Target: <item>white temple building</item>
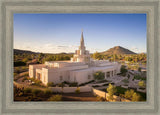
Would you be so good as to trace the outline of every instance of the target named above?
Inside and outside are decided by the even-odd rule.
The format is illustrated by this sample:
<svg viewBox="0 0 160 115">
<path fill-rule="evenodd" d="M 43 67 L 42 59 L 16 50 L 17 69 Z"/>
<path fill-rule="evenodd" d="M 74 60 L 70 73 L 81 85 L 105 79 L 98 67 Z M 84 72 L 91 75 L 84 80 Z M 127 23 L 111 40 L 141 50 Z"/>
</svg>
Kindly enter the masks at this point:
<svg viewBox="0 0 160 115">
<path fill-rule="evenodd" d="M 38 79 L 42 81 L 42 83 L 46 84 L 50 82 L 53 82 L 54 84 L 61 83 L 65 81 L 70 82 L 76 82 L 79 84 L 84 83 L 90 81 L 94 79 L 93 74 L 98 71 L 104 72 L 105 74 L 105 78 L 115 76 L 120 71 L 120 67 L 121 65 L 116 62 L 110 62 L 107 60 L 94 60 L 91 58 L 88 49 L 87 51 L 84 44 L 83 31 L 81 37 L 80 45 L 79 49 L 75 51 L 75 53 L 73 57 L 70 61 L 46 61 L 45 64 L 41 64 L 29 65 L 29 76 L 32 78 Z"/>
</svg>

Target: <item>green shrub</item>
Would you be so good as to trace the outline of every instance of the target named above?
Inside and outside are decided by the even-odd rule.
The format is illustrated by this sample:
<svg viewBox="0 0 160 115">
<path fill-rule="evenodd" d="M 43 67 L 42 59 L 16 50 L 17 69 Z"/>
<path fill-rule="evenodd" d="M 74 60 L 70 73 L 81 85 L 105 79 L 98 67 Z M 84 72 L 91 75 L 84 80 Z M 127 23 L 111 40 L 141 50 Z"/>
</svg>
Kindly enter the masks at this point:
<svg viewBox="0 0 160 115">
<path fill-rule="evenodd" d="M 72 82 L 74 83 L 70 83 L 69 86 L 70 87 L 77 87 L 78 85 L 78 83 L 76 82 Z"/>
<path fill-rule="evenodd" d="M 80 84 L 79 86 L 83 86 L 90 83 L 94 82 L 96 80 L 91 80 L 91 81 Z"/>
<path fill-rule="evenodd" d="M 22 76 L 29 76 L 29 73 L 26 73 Z"/>
<path fill-rule="evenodd" d="M 101 85 L 103 86 L 108 86 L 110 84 L 107 83 L 105 84 Z"/>
<path fill-rule="evenodd" d="M 47 85 L 49 87 L 54 87 L 55 86 L 53 82 L 48 82 Z"/>
<path fill-rule="evenodd" d="M 129 70 L 127 70 L 125 65 L 122 65 L 120 69 L 120 72 L 123 74 L 127 72 Z"/>
<path fill-rule="evenodd" d="M 124 79 L 123 81 L 122 79 L 122 82 L 127 83 L 129 83 L 128 79 Z"/>
<path fill-rule="evenodd" d="M 45 95 L 48 96 L 52 94 L 52 91 L 48 89 L 47 88 L 44 92 Z"/>
<path fill-rule="evenodd" d="M 135 76 L 134 74 L 134 79 L 139 80 L 146 80 L 146 77 L 142 77 L 141 75 L 137 74 Z"/>
<path fill-rule="evenodd" d="M 25 76 L 22 81 L 23 82 L 26 80 L 28 80 L 27 76 L 26 78 Z"/>
<path fill-rule="evenodd" d="M 21 66 L 25 66 L 26 64 L 26 63 L 21 61 L 18 61 L 14 62 L 14 67 Z"/>
<path fill-rule="evenodd" d="M 125 92 L 126 90 L 127 92 L 127 89 L 119 86 L 116 87 L 117 91 L 116 94 L 119 95 L 120 94 L 124 94 Z"/>
<path fill-rule="evenodd" d="M 59 82 L 58 87 L 64 87 L 64 83 L 60 83 Z"/>
<path fill-rule="evenodd" d="M 42 92 L 41 90 L 37 89 L 33 89 L 32 92 L 34 96 L 36 96 Z"/>
<path fill-rule="evenodd" d="M 14 73 L 14 77 L 18 75 L 17 73 Z"/>
<path fill-rule="evenodd" d="M 30 88 L 25 88 L 24 91 L 24 93 L 31 93 L 32 91 L 32 89 Z"/>
<path fill-rule="evenodd" d="M 92 87 L 101 87 L 98 85 L 92 85 Z"/>
<path fill-rule="evenodd" d="M 80 93 L 80 88 L 78 87 L 75 91 L 77 94 Z"/>
<path fill-rule="evenodd" d="M 105 76 L 105 74 L 103 72 L 99 71 L 93 74 L 95 80 L 104 80 Z"/>
<path fill-rule="evenodd" d="M 144 81 L 139 81 L 138 84 L 139 87 L 145 87 L 146 83 L 145 85 Z"/>
<path fill-rule="evenodd" d="M 51 97 L 47 100 L 50 101 L 61 101 L 62 99 L 62 95 L 55 95 Z"/>
</svg>

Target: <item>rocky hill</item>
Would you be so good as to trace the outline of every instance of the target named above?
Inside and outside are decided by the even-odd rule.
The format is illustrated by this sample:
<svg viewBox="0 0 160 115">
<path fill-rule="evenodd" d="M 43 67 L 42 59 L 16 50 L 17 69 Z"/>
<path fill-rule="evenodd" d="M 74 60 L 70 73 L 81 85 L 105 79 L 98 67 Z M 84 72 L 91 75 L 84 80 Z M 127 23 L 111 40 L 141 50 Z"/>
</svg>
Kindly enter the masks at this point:
<svg viewBox="0 0 160 115">
<path fill-rule="evenodd" d="M 129 50 L 120 46 L 116 46 L 114 47 L 109 49 L 109 50 L 102 52 L 101 53 L 105 55 L 114 54 L 120 55 L 121 54 L 136 54 L 136 53 Z"/>
</svg>

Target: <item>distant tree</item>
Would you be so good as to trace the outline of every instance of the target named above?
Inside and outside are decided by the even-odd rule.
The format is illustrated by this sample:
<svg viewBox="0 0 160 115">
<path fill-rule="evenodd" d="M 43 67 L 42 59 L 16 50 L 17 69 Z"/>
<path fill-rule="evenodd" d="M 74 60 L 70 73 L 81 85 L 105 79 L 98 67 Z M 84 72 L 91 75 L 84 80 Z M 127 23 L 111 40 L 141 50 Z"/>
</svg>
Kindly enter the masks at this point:
<svg viewBox="0 0 160 115">
<path fill-rule="evenodd" d="M 95 52 L 93 55 L 94 60 L 95 59 L 102 60 L 103 59 L 103 55 L 99 54 L 101 53 Z"/>
<path fill-rule="evenodd" d="M 110 84 L 109 85 L 107 89 L 108 94 L 109 94 L 108 98 L 112 100 L 113 100 L 113 96 L 115 92 L 116 94 L 117 90 L 116 87 Z"/>
<path fill-rule="evenodd" d="M 103 72 L 99 71 L 93 74 L 95 80 L 103 80 L 105 77 Z"/>
<path fill-rule="evenodd" d="M 25 66 L 26 64 L 26 63 L 21 61 L 18 61 L 14 62 L 14 67 L 19 66 Z"/>
<path fill-rule="evenodd" d="M 22 61 L 26 63 L 26 61 L 27 63 L 29 59 L 28 58 L 24 58 Z"/>
</svg>

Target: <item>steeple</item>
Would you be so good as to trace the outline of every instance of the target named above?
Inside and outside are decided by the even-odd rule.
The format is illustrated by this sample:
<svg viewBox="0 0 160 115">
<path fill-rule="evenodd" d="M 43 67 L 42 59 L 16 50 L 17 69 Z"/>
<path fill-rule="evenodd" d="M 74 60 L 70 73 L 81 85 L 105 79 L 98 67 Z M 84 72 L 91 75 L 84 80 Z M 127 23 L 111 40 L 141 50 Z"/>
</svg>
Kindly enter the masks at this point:
<svg viewBox="0 0 160 115">
<path fill-rule="evenodd" d="M 81 41 L 80 46 L 81 48 L 84 47 L 84 43 L 83 32 L 83 28 L 82 30 L 81 37 Z"/>
</svg>

